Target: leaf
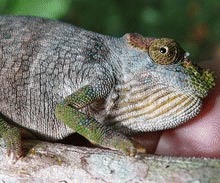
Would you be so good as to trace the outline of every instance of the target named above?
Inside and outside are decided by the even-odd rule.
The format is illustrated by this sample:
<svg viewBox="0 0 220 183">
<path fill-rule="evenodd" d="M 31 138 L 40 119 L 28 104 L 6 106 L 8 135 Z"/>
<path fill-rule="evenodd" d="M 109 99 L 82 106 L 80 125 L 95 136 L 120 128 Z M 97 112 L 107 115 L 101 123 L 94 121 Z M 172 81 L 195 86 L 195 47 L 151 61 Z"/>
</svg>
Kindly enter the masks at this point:
<svg viewBox="0 0 220 183">
<path fill-rule="evenodd" d="M 27 15 L 44 17 L 51 18 L 55 19 L 65 15 L 68 10 L 69 10 L 69 6 L 71 2 L 71 0 L 44 0 L 30 1 L 26 0 L 25 2 L 20 0 L 17 0 L 12 10 L 11 9 L 11 14 L 22 15 Z"/>
</svg>

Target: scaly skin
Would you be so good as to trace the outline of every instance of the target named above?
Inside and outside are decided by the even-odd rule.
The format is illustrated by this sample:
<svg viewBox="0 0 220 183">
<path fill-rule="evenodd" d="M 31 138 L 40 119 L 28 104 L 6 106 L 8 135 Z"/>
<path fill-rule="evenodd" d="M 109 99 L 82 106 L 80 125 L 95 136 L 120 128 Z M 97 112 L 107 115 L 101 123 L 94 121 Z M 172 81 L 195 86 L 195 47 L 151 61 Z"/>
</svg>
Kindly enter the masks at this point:
<svg viewBox="0 0 220 183">
<path fill-rule="evenodd" d="M 67 24 L 40 18 L 1 16 L 0 21 L 0 80 L 1 88 L 0 93 L 1 107 L 0 134 L 6 142 L 9 154 L 19 157 L 21 153 L 19 131 L 13 136 L 10 129 L 15 129 L 14 125 L 25 128 L 46 140 L 54 141 L 62 139 L 75 132 L 79 133 L 95 144 L 110 148 L 119 150 L 127 154 L 132 155 L 144 149 L 136 147 L 128 136 L 133 133 L 161 130 L 177 126 L 198 114 L 201 106 L 201 100 L 214 85 L 213 75 L 208 71 L 200 69 L 192 64 L 184 50 L 173 40 L 165 38 L 160 39 L 146 38 L 138 34 L 127 34 L 121 38 L 110 37 L 87 31 Z"/>
</svg>

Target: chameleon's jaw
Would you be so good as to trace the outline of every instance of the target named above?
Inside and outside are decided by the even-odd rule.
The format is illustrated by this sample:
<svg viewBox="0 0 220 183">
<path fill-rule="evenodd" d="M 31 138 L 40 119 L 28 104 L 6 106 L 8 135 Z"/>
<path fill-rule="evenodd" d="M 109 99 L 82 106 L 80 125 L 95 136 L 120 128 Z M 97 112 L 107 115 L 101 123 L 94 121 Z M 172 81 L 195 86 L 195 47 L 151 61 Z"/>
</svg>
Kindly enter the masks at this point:
<svg viewBox="0 0 220 183">
<path fill-rule="evenodd" d="M 119 97 L 114 108 L 112 108 L 110 113 L 113 118 L 112 120 L 118 127 L 123 129 L 123 125 L 124 126 L 134 132 L 143 131 L 153 131 L 162 130 L 170 128 L 173 128 L 197 115 L 199 113 L 201 106 L 201 100 L 200 98 L 178 92 L 173 91 L 163 86 L 153 85 L 155 86 L 147 87 L 136 83 L 128 90 L 124 89 L 119 91 Z"/>
<path fill-rule="evenodd" d="M 153 131 L 162 130 L 175 127 L 196 116 L 200 111 L 202 104 L 202 100 L 207 94 L 210 89 L 215 85 L 213 73 L 195 66 L 189 61 L 183 61 L 180 67 L 184 67 L 182 75 L 188 76 L 188 79 L 180 81 L 182 78 L 174 77 L 176 76 L 171 77 L 167 75 L 163 75 L 159 78 L 153 77 L 149 72 L 144 72 L 130 80 L 128 80 L 120 86 L 116 87 L 118 97 L 109 113 L 112 118 L 111 122 L 123 130 L 123 126 L 134 132 L 143 131 Z M 169 79 L 173 79 L 173 86 L 169 82 L 165 82 Z M 161 82 L 156 82 L 160 79 Z M 182 86 L 179 82 L 182 82 Z"/>
</svg>

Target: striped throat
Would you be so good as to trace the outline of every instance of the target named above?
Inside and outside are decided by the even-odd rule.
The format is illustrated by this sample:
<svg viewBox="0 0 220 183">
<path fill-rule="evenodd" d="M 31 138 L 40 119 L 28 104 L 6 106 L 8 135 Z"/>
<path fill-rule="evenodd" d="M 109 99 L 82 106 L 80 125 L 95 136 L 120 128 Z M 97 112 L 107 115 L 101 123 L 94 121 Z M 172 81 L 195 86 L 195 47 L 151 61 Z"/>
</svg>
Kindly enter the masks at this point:
<svg viewBox="0 0 220 183">
<path fill-rule="evenodd" d="M 124 131 L 127 129 L 134 132 L 143 131 L 156 131 L 175 127 L 180 124 L 197 115 L 200 110 L 201 106 L 201 98 L 190 95 L 184 94 L 177 91 L 174 91 L 164 85 L 158 85 L 151 83 L 149 86 L 148 84 L 142 85 L 144 84 L 137 80 L 132 80 L 128 82 L 118 86 L 115 89 L 115 93 L 117 93 L 117 98 L 113 103 L 112 108 L 107 110 L 110 117 L 110 123 L 115 125 L 118 128 Z"/>
</svg>

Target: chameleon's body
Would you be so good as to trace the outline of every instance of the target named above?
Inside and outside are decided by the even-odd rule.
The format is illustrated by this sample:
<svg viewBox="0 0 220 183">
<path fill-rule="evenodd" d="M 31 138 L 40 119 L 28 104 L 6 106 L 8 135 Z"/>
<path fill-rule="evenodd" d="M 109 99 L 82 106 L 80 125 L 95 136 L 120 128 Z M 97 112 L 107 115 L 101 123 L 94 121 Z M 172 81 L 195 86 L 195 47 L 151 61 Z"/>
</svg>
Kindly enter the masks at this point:
<svg viewBox="0 0 220 183">
<path fill-rule="evenodd" d="M 14 124 L 25 128 L 48 140 L 59 140 L 74 132 L 78 132 L 96 144 L 121 150 L 131 154 L 135 152 L 135 148 L 126 135 L 133 132 L 155 131 L 174 127 L 193 117 L 198 113 L 201 106 L 201 98 L 205 97 L 208 91 L 214 84 L 212 73 L 203 70 L 199 71 L 187 58 L 187 54 L 172 39 L 161 39 L 145 38 L 137 34 L 127 34 L 121 38 L 115 38 L 91 32 L 66 24 L 40 18 L 14 17 L 8 17 L 2 16 L 0 20 L 0 108 L 1 115 L 0 124 L 0 133 L 5 140 L 10 154 L 20 150 L 19 137 L 14 137 L 13 133 L 20 133 L 12 126 Z"/>
</svg>

